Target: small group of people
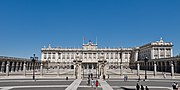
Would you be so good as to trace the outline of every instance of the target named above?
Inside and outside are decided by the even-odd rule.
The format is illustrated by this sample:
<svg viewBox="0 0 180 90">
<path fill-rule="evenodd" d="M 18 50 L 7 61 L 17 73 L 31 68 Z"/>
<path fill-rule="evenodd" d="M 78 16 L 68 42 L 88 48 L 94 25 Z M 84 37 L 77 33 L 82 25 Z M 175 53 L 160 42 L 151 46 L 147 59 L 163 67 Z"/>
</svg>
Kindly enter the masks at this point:
<svg viewBox="0 0 180 90">
<path fill-rule="evenodd" d="M 91 85 L 93 88 L 95 86 L 97 88 L 99 84 L 98 80 L 94 80 L 93 78 L 90 79 L 89 77 L 87 80 L 87 85 Z"/>
<path fill-rule="evenodd" d="M 173 89 L 174 90 L 178 90 L 178 83 L 174 82 L 172 85 Z"/>
<path fill-rule="evenodd" d="M 93 74 L 89 74 L 88 77 L 87 81 L 87 85 L 91 85 L 93 88 L 95 86 L 97 90 L 99 84 L 98 80 L 94 80 L 93 78 Z"/>
<path fill-rule="evenodd" d="M 136 89 L 137 90 L 148 90 L 150 89 L 146 86 L 145 85 L 145 89 L 143 85 L 139 85 L 137 82 Z"/>
</svg>

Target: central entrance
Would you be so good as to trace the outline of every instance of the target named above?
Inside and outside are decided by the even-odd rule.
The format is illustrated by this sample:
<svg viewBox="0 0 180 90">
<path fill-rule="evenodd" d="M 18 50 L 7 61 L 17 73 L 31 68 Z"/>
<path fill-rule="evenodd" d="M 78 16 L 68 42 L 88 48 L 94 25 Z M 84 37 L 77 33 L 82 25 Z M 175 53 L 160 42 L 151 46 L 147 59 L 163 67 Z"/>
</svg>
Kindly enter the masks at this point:
<svg viewBox="0 0 180 90">
<path fill-rule="evenodd" d="M 98 66 L 98 64 L 96 63 L 84 63 L 83 61 L 82 66 L 83 74 L 83 78 L 94 77 L 92 78 L 97 78 L 97 74 L 98 70 L 97 72 Z"/>
</svg>

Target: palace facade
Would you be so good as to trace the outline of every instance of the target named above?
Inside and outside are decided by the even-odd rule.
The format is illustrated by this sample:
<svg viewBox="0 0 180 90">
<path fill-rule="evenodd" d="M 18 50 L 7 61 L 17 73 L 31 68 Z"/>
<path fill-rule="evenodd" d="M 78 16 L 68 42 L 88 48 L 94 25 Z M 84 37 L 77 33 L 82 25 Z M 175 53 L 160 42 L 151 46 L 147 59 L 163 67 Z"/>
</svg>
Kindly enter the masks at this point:
<svg viewBox="0 0 180 90">
<path fill-rule="evenodd" d="M 130 63 L 133 62 L 140 61 L 147 57 L 150 59 L 156 59 L 165 58 L 169 58 L 173 56 L 173 44 L 170 42 L 163 42 L 165 41 L 161 38 L 159 41 L 153 42 L 139 47 L 125 48 L 99 48 L 97 43 L 95 44 L 90 41 L 86 44 L 82 43 L 82 48 L 67 48 L 55 47 L 51 47 L 51 45 L 48 45 L 48 47 L 45 47 L 41 49 L 41 60 L 44 62 L 48 62 L 49 64 L 48 66 L 52 68 L 56 68 L 58 62 L 60 64 L 60 68 L 74 69 L 74 65 L 73 61 L 77 59 L 77 58 L 82 61 L 82 66 L 86 69 L 96 69 L 97 65 L 99 60 L 103 60 L 107 61 L 107 64 L 110 70 L 111 69 L 117 68 L 121 65 L 123 65 L 124 68 L 128 68 Z"/>
</svg>

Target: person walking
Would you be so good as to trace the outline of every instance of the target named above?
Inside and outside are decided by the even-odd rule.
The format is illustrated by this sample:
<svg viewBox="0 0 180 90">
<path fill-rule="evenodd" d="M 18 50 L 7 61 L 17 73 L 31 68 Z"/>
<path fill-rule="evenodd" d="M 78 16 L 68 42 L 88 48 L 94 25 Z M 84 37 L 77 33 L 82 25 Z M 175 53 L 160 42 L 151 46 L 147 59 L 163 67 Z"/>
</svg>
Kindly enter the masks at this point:
<svg viewBox="0 0 180 90">
<path fill-rule="evenodd" d="M 176 83 L 176 90 L 178 90 L 178 83 Z"/>
<path fill-rule="evenodd" d="M 144 90 L 144 88 L 142 84 L 141 86 L 141 90 Z"/>
<path fill-rule="evenodd" d="M 87 85 L 90 85 L 90 78 L 88 78 L 87 81 Z"/>
<path fill-rule="evenodd" d="M 97 79 L 96 81 L 96 90 L 97 90 L 99 84 Z"/>
<path fill-rule="evenodd" d="M 94 85 L 94 80 L 92 78 L 91 83 L 92 88 Z"/>
<path fill-rule="evenodd" d="M 139 83 L 140 79 L 141 81 L 140 76 L 139 74 L 138 81 Z"/>
<path fill-rule="evenodd" d="M 145 90 L 149 90 L 149 89 L 146 85 Z"/>
<path fill-rule="evenodd" d="M 140 87 L 138 83 L 137 82 L 136 89 L 136 90 L 140 90 Z"/>
<path fill-rule="evenodd" d="M 176 89 L 176 85 L 175 81 L 172 85 L 173 90 L 178 90 Z"/>
</svg>

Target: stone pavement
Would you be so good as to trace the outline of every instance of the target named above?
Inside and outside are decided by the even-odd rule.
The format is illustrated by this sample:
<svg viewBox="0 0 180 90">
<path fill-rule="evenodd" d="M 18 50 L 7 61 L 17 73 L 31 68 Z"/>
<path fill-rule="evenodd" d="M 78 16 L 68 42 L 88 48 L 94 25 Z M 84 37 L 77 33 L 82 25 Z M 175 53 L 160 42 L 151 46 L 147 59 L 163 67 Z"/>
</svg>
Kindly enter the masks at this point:
<svg viewBox="0 0 180 90">
<path fill-rule="evenodd" d="M 100 84 L 103 90 L 113 90 L 113 89 L 105 80 L 99 79 L 98 81 Z"/>
<path fill-rule="evenodd" d="M 68 86 L 65 90 L 76 90 L 79 86 L 82 80 L 83 79 L 76 79 L 72 84 Z"/>
<path fill-rule="evenodd" d="M 74 78 L 75 78 L 73 74 L 74 72 L 71 70 L 61 70 L 60 75 L 57 75 L 57 74 L 56 70 L 51 70 L 47 71 L 49 72 L 45 71 L 43 76 L 40 75 L 38 71 L 36 74 L 37 84 L 41 84 L 34 86 L 32 83 L 33 83 L 32 78 L 32 72 L 27 72 L 27 74 L 25 77 L 22 72 L 11 73 L 10 76 L 4 76 L 1 72 L 0 75 L 0 90 L 10 90 L 8 89 L 15 90 L 39 90 L 39 89 L 46 90 L 89 90 L 94 90 L 94 87 L 93 87 L 86 85 L 86 79 L 78 79 L 74 80 Z M 99 90 L 120 90 L 124 88 L 135 89 L 135 85 L 131 83 L 137 83 L 137 79 L 138 77 L 136 74 L 136 72 L 138 71 L 134 70 L 125 69 L 122 76 L 120 76 L 120 73 L 118 69 L 116 70 L 108 70 L 108 74 L 110 75 L 110 79 L 106 81 L 101 79 L 98 79 L 100 86 L 96 89 Z M 171 83 L 175 81 L 176 82 L 180 84 L 180 75 L 178 74 L 174 74 L 177 76 L 172 77 L 171 78 L 170 73 L 165 73 L 167 74 L 166 78 L 164 78 L 162 72 L 158 72 L 157 75 L 158 76 L 153 76 L 153 72 L 151 71 L 147 71 L 148 79 L 147 82 L 141 82 L 144 86 L 148 82 L 154 82 L 151 84 L 157 83 L 157 84 L 161 83 L 165 83 L 164 86 L 159 85 L 155 86 L 154 86 L 150 84 L 149 85 L 150 90 L 170 90 L 171 88 Z M 19 82 L 26 85 L 23 86 L 19 85 L 18 84 L 10 86 L 3 86 L 6 82 L 8 85 L 8 82 L 13 83 Z M 72 82 L 68 84 L 64 84 L 61 82 L 67 82 L 65 79 L 66 75 L 67 76 L 72 80 Z M 124 75 L 128 75 L 128 82 L 127 83 L 123 81 Z M 144 71 L 140 71 L 141 79 L 144 79 Z M 31 83 L 30 85 L 26 84 L 27 83 Z M 56 81 L 57 83 L 57 84 L 55 83 Z M 62 80 L 57 80 L 60 79 Z M 59 84 L 61 85 L 56 85 Z"/>
</svg>

